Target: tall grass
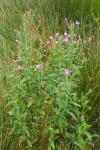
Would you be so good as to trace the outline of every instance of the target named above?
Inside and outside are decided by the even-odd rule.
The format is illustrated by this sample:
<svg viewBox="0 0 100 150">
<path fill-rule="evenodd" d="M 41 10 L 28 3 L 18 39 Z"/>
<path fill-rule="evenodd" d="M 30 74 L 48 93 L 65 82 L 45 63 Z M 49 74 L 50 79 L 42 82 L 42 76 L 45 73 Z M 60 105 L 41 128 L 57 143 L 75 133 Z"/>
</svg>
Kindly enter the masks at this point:
<svg viewBox="0 0 100 150">
<path fill-rule="evenodd" d="M 88 1 L 84 0 L 75 0 L 77 1 L 69 0 L 71 1 L 66 0 L 60 1 L 62 0 L 37 0 L 31 1 L 33 0 L 26 1 L 16 0 L 12 1 L 12 0 L 6 1 L 8 0 L 2 1 L 0 3 L 1 7 L 0 14 L 0 38 L 1 42 L 0 47 L 0 69 L 1 67 L 0 76 L 0 84 L 1 82 L 0 91 L 1 95 L 0 99 L 1 107 L 1 149 L 5 150 L 18 149 L 23 149 L 23 145 L 19 141 L 19 136 L 13 135 L 12 136 L 11 131 L 12 125 L 11 127 L 12 118 L 8 114 L 9 110 L 8 101 L 5 100 L 6 93 L 11 85 L 12 80 L 11 77 L 13 65 L 13 61 L 15 60 L 19 50 L 18 44 L 16 40 L 20 36 L 16 34 L 16 30 L 22 31 L 22 26 L 23 22 L 22 19 L 25 13 L 32 17 L 31 18 L 30 25 L 30 29 L 35 36 L 39 38 L 35 43 L 35 48 L 39 47 L 38 46 L 38 40 L 41 42 L 41 48 L 44 42 L 50 34 L 54 35 L 57 31 L 58 32 L 62 33 L 68 29 L 65 23 L 65 17 L 74 21 L 79 20 L 81 23 L 79 33 L 85 41 L 83 42 L 88 42 L 88 37 L 92 37 L 91 41 L 85 44 L 84 48 L 85 50 L 84 58 L 86 59 L 84 66 L 81 71 L 80 81 L 80 94 L 82 91 L 85 95 L 90 88 L 92 92 L 88 96 L 90 109 L 88 115 L 88 124 L 92 124 L 91 131 L 92 132 L 100 135 L 100 118 L 99 120 L 100 115 L 99 111 L 100 107 L 100 101 L 99 103 L 100 93 L 99 91 L 100 87 L 100 75 L 99 71 L 100 57 L 100 45 L 99 47 L 100 39 L 100 2 L 97 0 Z M 99 150 L 100 144 L 99 138 L 94 139 L 95 150 Z M 23 47 L 24 45 L 23 41 L 22 43 Z"/>
</svg>

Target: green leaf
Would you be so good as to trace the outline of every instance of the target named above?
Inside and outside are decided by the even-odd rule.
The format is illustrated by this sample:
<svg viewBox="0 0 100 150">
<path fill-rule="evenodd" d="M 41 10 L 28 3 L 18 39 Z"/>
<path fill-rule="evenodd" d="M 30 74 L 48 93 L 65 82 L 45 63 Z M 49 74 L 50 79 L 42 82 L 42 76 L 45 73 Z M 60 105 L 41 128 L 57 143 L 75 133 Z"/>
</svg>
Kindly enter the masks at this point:
<svg viewBox="0 0 100 150">
<path fill-rule="evenodd" d="M 32 148 L 32 142 L 29 140 L 27 140 L 27 142 L 30 148 Z"/>
<path fill-rule="evenodd" d="M 77 103 L 73 101 L 72 101 L 69 103 L 74 105 L 75 106 L 80 107 L 82 106 Z"/>
<path fill-rule="evenodd" d="M 49 143 L 52 150 L 55 150 L 54 140 L 52 139 L 51 138 L 49 142 L 51 143 Z"/>
<path fill-rule="evenodd" d="M 67 114 L 68 114 L 77 121 L 77 118 L 76 117 L 72 112 L 68 111 L 67 110 Z"/>
<path fill-rule="evenodd" d="M 28 105 L 27 103 L 27 108 L 30 108 L 32 106 L 33 102 L 33 100 L 29 100 Z"/>
</svg>

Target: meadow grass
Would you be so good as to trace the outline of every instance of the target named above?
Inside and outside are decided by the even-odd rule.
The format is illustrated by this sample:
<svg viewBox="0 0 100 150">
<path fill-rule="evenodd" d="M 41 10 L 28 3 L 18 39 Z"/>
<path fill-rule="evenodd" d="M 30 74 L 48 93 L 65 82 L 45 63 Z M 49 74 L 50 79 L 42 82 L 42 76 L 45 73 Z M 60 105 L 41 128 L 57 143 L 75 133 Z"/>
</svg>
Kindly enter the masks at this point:
<svg viewBox="0 0 100 150">
<path fill-rule="evenodd" d="M 83 1 L 79 0 L 75 1 L 70 1 L 66 0 L 64 1 L 54 0 L 56 1 L 51 0 L 49 1 L 45 0 L 23 1 L 18 0 L 12 1 L 0 1 L 1 8 L 0 13 L 0 38 L 1 42 L 0 47 L 0 89 L 1 97 L 0 95 L 1 116 L 0 114 L 1 120 L 1 129 L 0 127 L 1 134 L 0 139 L 1 149 L 4 150 L 22 149 L 27 148 L 27 144 L 31 146 L 30 137 L 25 143 L 23 142 L 28 135 L 26 126 L 25 128 L 25 132 L 17 131 L 13 135 L 11 132 L 15 120 L 20 121 L 9 115 L 10 109 L 9 102 L 12 97 L 10 99 L 6 99 L 9 89 L 11 90 L 11 86 L 14 86 L 12 82 L 13 75 L 14 61 L 18 57 L 19 49 L 19 45 L 21 44 L 21 49 L 25 50 L 23 57 L 27 58 L 26 62 L 24 62 L 27 67 L 24 73 L 25 77 L 27 81 L 32 82 L 28 79 L 27 70 L 28 68 L 27 64 L 30 60 L 27 57 L 27 44 L 25 48 L 26 40 L 29 40 L 24 37 L 28 37 L 27 28 L 27 21 L 23 19 L 24 15 L 29 16 L 30 26 L 30 32 L 34 35 L 36 39 L 32 41 L 32 37 L 29 36 L 30 41 L 28 41 L 30 50 L 33 47 L 39 51 L 38 54 L 36 51 L 36 58 L 42 57 L 41 50 L 40 50 L 43 45 L 45 40 L 51 35 L 55 35 L 56 32 L 60 32 L 60 35 L 68 29 L 65 23 L 65 17 L 74 21 L 79 20 L 80 22 L 80 27 L 78 31 L 82 38 L 84 43 L 83 48 L 85 51 L 83 55 L 84 59 L 83 67 L 81 69 L 80 80 L 79 93 L 84 93 L 84 95 L 87 95 L 87 91 L 90 89 L 92 90 L 88 96 L 89 101 L 88 106 L 91 108 L 88 110 L 86 110 L 87 122 L 91 126 L 90 131 L 91 133 L 100 135 L 100 112 L 99 114 L 100 104 L 99 100 L 100 98 L 100 91 L 99 93 L 100 85 L 100 34 L 100 2 L 95 0 L 91 1 Z M 52 128 L 50 128 L 46 131 L 51 140 L 51 147 L 54 148 L 53 138 L 54 132 L 57 132 Z M 100 138 L 93 138 L 94 148 L 92 149 L 100 150 Z M 78 149 L 71 142 L 71 140 L 67 141 L 73 145 L 73 147 L 70 147 L 70 144 L 66 146 L 74 150 Z M 19 80 L 20 76 L 15 73 L 15 77 L 14 80 L 15 84 Z M 15 101 L 18 97 L 14 94 L 17 93 L 15 88 L 15 93 L 13 91 L 11 96 L 15 96 Z M 25 88 L 22 83 L 20 91 L 22 91 L 22 96 L 25 91 L 21 90 Z M 22 134 L 26 134 L 24 138 L 21 139 L 22 141 L 19 140 Z M 19 119 L 22 112 L 19 110 L 19 115 L 15 113 Z M 20 105 L 23 109 L 24 112 L 24 104 L 21 103 Z M 41 142 L 45 142 L 42 138 L 39 146 L 41 146 Z M 17 30 L 22 31 L 20 36 Z M 17 43 L 16 39 L 21 41 L 21 43 Z M 31 102 L 30 100 L 29 108 L 32 106 Z M 93 40 L 88 41 L 90 36 Z M 16 106 L 15 110 L 18 109 L 22 109 Z M 35 146 L 37 146 L 38 140 L 38 137 Z M 36 86 L 40 86 L 38 81 Z M 42 117 L 44 112 L 40 112 Z M 36 125 L 36 132 L 37 130 L 38 122 Z M 37 63 L 38 61 L 34 60 L 36 61 L 31 63 Z M 26 122 L 29 121 L 26 117 Z M 61 143 L 62 147 L 64 146 L 63 143 Z M 30 54 L 32 55 L 32 51 L 30 51 Z M 41 147 L 36 149 L 43 149 Z M 29 87 L 28 83 L 25 84 Z M 84 145 L 82 148 L 85 150 Z M 29 71 L 31 74 L 31 70 L 28 70 Z M 35 134 L 38 136 L 38 133 Z M 51 109 L 51 107 L 47 109 Z M 24 119 L 22 123 L 25 121 Z M 16 133 L 20 132 L 20 134 Z M 31 58 L 31 56 L 28 57 Z M 58 135 L 59 138 L 59 132 Z"/>
</svg>

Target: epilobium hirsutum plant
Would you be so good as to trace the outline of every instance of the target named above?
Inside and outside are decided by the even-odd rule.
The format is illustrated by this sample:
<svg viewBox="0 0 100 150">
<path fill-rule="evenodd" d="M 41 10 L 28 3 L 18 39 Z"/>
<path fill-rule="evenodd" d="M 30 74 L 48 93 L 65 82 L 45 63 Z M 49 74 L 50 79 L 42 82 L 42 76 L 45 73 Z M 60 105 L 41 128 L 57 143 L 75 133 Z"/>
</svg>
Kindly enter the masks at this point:
<svg viewBox="0 0 100 150">
<path fill-rule="evenodd" d="M 73 23 L 68 24 L 68 31 L 61 35 L 58 33 L 56 33 L 55 37 L 51 36 L 48 38 L 45 49 L 42 45 L 38 35 L 33 36 L 29 30 L 29 26 L 30 20 L 25 14 L 23 18 L 23 26 L 18 35 L 19 44 L 18 45 L 19 50 L 16 59 L 17 59 L 14 63 L 14 68 L 12 72 L 13 75 L 12 78 L 11 86 L 7 95 L 7 99 L 9 104 L 9 114 L 11 117 L 12 134 L 18 135 L 19 139 L 19 145 L 23 146 L 25 149 L 46 150 L 68 149 L 69 150 L 88 150 L 88 147 L 91 143 L 92 137 L 88 131 L 89 130 L 89 126 L 86 121 L 86 112 L 88 108 L 87 98 L 82 93 L 78 93 L 79 79 L 80 69 L 82 66 L 82 57 L 83 49 L 81 40 L 77 39 L 77 26 Z"/>
</svg>

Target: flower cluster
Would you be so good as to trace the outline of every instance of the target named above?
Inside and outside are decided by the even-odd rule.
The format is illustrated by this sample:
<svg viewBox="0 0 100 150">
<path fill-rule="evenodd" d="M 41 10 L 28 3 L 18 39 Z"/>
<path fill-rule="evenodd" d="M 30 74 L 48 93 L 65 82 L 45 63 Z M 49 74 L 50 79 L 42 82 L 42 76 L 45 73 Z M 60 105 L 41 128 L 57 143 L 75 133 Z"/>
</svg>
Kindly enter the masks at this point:
<svg viewBox="0 0 100 150">
<path fill-rule="evenodd" d="M 64 43 L 68 43 L 69 41 L 69 39 L 70 35 L 66 32 L 64 32 Z"/>
</svg>

